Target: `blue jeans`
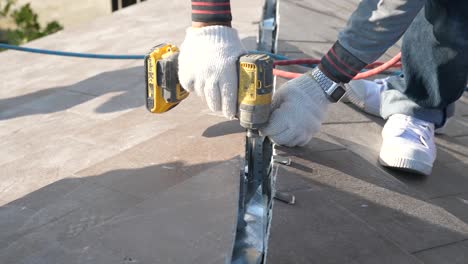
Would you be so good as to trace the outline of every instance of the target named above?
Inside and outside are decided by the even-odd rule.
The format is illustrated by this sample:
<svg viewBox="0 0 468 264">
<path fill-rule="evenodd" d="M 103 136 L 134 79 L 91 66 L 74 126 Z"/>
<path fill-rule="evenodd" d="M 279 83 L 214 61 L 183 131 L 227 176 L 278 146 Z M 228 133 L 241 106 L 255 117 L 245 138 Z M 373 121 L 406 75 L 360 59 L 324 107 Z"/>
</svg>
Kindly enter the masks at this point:
<svg viewBox="0 0 468 264">
<path fill-rule="evenodd" d="M 402 61 L 404 78 L 400 77 L 389 78 L 387 89 L 382 94 L 381 114 L 385 119 L 394 114 L 404 114 L 433 123 L 438 127 L 443 126 L 447 118 L 453 115 L 454 102 L 462 96 L 468 80 L 468 0 L 428 0 L 424 8 L 415 19 L 404 35 L 402 49 Z"/>
</svg>

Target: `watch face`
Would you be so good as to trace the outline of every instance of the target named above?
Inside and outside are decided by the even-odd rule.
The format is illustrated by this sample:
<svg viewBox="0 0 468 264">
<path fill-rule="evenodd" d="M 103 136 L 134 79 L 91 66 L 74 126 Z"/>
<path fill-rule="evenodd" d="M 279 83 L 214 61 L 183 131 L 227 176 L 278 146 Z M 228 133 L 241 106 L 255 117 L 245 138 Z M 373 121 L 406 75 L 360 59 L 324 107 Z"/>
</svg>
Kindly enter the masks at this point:
<svg viewBox="0 0 468 264">
<path fill-rule="evenodd" d="M 342 85 L 338 85 L 335 90 L 334 90 L 330 96 L 333 101 L 337 102 L 345 95 L 346 91 Z"/>
</svg>

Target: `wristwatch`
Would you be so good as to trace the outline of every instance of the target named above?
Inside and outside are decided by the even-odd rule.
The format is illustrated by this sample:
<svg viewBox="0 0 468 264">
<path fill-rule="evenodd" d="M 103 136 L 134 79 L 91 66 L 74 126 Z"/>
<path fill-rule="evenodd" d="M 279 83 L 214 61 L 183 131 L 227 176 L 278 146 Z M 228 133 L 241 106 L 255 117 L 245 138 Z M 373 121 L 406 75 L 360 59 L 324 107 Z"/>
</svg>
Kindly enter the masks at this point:
<svg viewBox="0 0 468 264">
<path fill-rule="evenodd" d="M 314 69 L 310 72 L 309 73 L 312 78 L 316 80 L 319 85 L 323 90 L 327 96 L 328 99 L 332 102 L 337 102 L 345 95 L 346 91 L 344 84 L 345 83 L 337 83 L 332 80 L 325 75 L 317 66 L 315 69 Z"/>
</svg>

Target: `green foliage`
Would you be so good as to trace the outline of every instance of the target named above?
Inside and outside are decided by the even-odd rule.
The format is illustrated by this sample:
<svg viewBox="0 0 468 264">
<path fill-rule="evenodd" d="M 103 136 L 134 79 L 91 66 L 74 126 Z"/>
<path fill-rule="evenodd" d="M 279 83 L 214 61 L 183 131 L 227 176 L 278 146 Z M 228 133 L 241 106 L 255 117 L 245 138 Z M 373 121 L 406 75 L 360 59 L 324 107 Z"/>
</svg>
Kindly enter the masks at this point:
<svg viewBox="0 0 468 264">
<path fill-rule="evenodd" d="M 44 28 L 38 23 L 38 16 L 31 7 L 29 3 L 22 6 L 17 9 L 12 10 L 16 0 L 0 0 L 0 17 L 5 17 L 13 20 L 15 24 L 15 28 L 6 30 L 4 34 L 5 36 L 3 42 L 6 42 L 10 44 L 19 45 L 26 43 L 30 41 L 56 32 L 64 28 L 56 21 L 49 22 Z"/>
</svg>

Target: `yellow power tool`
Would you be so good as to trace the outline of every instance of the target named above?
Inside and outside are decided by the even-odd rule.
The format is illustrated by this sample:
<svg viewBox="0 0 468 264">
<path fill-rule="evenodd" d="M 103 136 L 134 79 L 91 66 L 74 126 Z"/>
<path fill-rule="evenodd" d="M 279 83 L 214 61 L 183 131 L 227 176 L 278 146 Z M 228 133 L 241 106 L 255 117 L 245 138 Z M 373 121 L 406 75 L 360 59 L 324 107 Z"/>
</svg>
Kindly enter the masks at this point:
<svg viewBox="0 0 468 264">
<path fill-rule="evenodd" d="M 273 87 L 273 63 L 269 56 L 262 54 L 248 54 L 240 57 L 239 62 L 239 87 L 238 94 L 239 118 L 241 126 L 248 129 L 257 129 L 265 125 L 268 121 L 271 111 L 270 107 L 272 99 Z"/>
<path fill-rule="evenodd" d="M 241 125 L 248 129 L 257 129 L 266 124 L 270 114 L 270 106 L 272 98 L 273 86 L 273 64 L 269 56 L 262 54 L 248 54 L 240 57 L 238 65 L 239 81 L 238 99 L 239 109 L 239 117 Z M 188 97 L 189 93 L 180 85 L 178 77 L 178 60 L 179 50 L 175 45 L 169 44 L 160 44 L 152 49 L 145 59 L 146 79 L 146 105 L 148 110 L 152 113 L 164 113 L 177 106 L 180 102 Z"/>
<path fill-rule="evenodd" d="M 152 113 L 164 113 L 176 106 L 183 100 L 188 97 L 189 93 L 180 86 L 178 75 L 178 60 L 179 50 L 175 45 L 167 44 L 160 44 L 152 49 L 150 53 L 145 58 L 146 80 L 146 105 L 148 110 Z"/>
</svg>

